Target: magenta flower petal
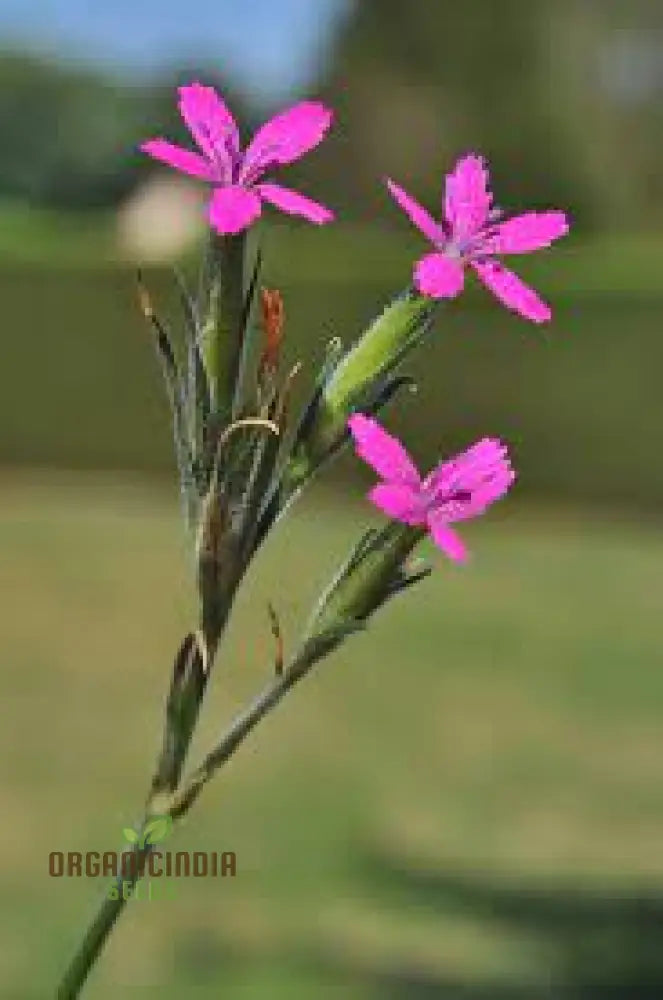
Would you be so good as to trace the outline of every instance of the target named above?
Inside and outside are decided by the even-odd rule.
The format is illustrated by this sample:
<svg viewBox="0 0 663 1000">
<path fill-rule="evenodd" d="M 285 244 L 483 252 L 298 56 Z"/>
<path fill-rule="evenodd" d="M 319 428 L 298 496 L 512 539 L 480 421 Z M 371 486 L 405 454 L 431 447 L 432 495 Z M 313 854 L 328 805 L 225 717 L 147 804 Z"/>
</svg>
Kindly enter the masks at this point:
<svg viewBox="0 0 663 1000">
<path fill-rule="evenodd" d="M 486 508 L 504 495 L 515 480 L 515 474 L 510 464 L 506 446 L 497 439 L 485 438 L 452 459 L 441 463 L 424 479 L 423 493 L 428 509 L 440 515 L 447 523 L 475 517 L 485 512 Z"/>
<path fill-rule="evenodd" d="M 360 413 L 355 413 L 348 419 L 348 426 L 353 437 L 357 454 L 383 478 L 391 484 L 400 483 L 417 490 L 420 485 L 420 477 L 417 469 L 402 444 L 386 432 L 377 421 Z"/>
<path fill-rule="evenodd" d="M 512 272 L 496 261 L 487 260 L 483 262 L 473 261 L 472 265 L 481 280 L 505 306 L 534 322 L 541 323 L 549 321 L 552 315 L 550 307 L 528 286 Z"/>
<path fill-rule="evenodd" d="M 333 220 L 334 216 L 329 209 L 315 201 L 306 197 L 301 194 L 290 189 L 274 183 L 262 183 L 255 186 L 254 190 L 263 198 L 276 207 L 290 214 L 301 216 L 316 224 L 323 224 Z"/>
<path fill-rule="evenodd" d="M 291 163 L 319 144 L 331 123 L 333 113 L 320 102 L 302 102 L 276 115 L 256 132 L 244 155 L 240 179 L 247 183 L 253 182 L 271 166 Z"/>
<path fill-rule="evenodd" d="M 386 182 L 389 191 L 394 199 L 409 217 L 412 222 L 432 243 L 436 244 L 446 238 L 445 228 L 431 216 L 429 212 L 395 182 L 387 177 Z"/>
<path fill-rule="evenodd" d="M 460 537 L 442 516 L 433 512 L 428 515 L 428 525 L 432 539 L 438 548 L 454 562 L 463 562 L 467 560 L 469 553 L 464 543 Z"/>
<path fill-rule="evenodd" d="M 550 211 L 546 212 L 529 212 L 509 219 L 497 225 L 494 232 L 486 239 L 486 250 L 492 254 L 514 254 L 529 253 L 548 246 L 555 240 L 568 233 L 569 225 L 565 213 L 560 211 Z"/>
<path fill-rule="evenodd" d="M 420 292 L 433 298 L 453 298 L 461 292 L 464 284 L 464 273 L 462 264 L 460 260 L 451 258 L 441 252 L 433 252 L 421 258 L 416 265 L 414 271 L 414 283 Z"/>
<path fill-rule="evenodd" d="M 499 439 L 483 438 L 465 451 L 451 459 L 442 462 L 425 477 L 423 487 L 427 494 L 433 496 L 440 493 L 447 493 L 460 490 L 465 492 L 472 491 L 496 470 L 509 467 L 507 456 L 507 447 Z"/>
<path fill-rule="evenodd" d="M 194 177 L 212 182 L 215 178 L 215 173 L 206 159 L 199 154 L 182 148 L 163 139 L 158 138 L 142 143 L 139 148 L 155 159 L 179 171 Z"/>
<path fill-rule="evenodd" d="M 236 234 L 250 225 L 261 214 L 261 201 L 256 193 L 238 186 L 218 187 L 214 189 L 209 207 L 209 218 L 212 227 L 221 234 Z"/>
<path fill-rule="evenodd" d="M 473 491 L 471 509 L 463 516 L 456 519 L 460 520 L 477 516 L 485 512 L 490 505 L 503 497 L 514 483 L 516 477 L 513 469 L 496 471 L 488 481 L 478 487 Z"/>
<path fill-rule="evenodd" d="M 239 133 L 235 120 L 220 95 L 212 88 L 195 82 L 178 88 L 179 109 L 183 119 L 193 137 L 206 157 L 226 173 L 239 152 Z"/>
<path fill-rule="evenodd" d="M 380 483 L 371 489 L 368 495 L 369 500 L 389 517 L 409 525 L 423 524 L 426 518 L 425 509 L 420 499 L 419 492 L 408 485 L 401 483 Z"/>
<path fill-rule="evenodd" d="M 470 154 L 458 160 L 453 170 L 446 178 L 444 215 L 451 228 L 454 237 L 463 240 L 479 232 L 486 222 L 491 208 L 492 196 L 488 188 L 489 175 L 483 158 L 475 154 Z"/>
</svg>

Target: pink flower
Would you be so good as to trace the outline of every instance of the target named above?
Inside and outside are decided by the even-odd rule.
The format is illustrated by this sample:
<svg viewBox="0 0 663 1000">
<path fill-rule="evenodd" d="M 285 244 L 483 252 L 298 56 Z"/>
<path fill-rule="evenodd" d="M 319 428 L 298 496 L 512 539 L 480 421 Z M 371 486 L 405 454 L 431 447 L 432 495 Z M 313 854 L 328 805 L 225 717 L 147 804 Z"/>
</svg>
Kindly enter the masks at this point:
<svg viewBox="0 0 663 1000">
<path fill-rule="evenodd" d="M 492 195 L 488 187 L 489 177 L 483 158 L 473 153 L 459 159 L 446 181 L 443 221 L 438 222 L 418 203 L 398 185 L 387 179 L 389 191 L 414 224 L 431 242 L 436 249 L 421 258 L 415 266 L 414 283 L 421 293 L 436 298 L 454 298 L 463 289 L 465 265 L 469 264 L 483 282 L 504 305 L 528 319 L 540 323 L 550 319 L 551 311 L 548 305 L 513 273 L 495 259 L 496 255 L 528 253 L 547 246 L 568 232 L 568 220 L 562 211 L 529 212 L 501 222 L 502 211 L 492 207 Z"/>
<path fill-rule="evenodd" d="M 332 113 L 319 102 L 302 102 L 275 116 L 258 130 L 246 149 L 241 151 L 238 127 L 230 111 L 214 89 L 195 82 L 179 88 L 179 110 L 186 125 L 199 148 L 199 152 L 184 149 L 161 138 L 145 141 L 140 148 L 154 158 L 186 174 L 206 181 L 214 186 L 208 212 L 211 226 L 221 234 L 237 233 L 249 226 L 260 214 L 263 200 L 288 213 L 302 216 L 319 225 L 332 220 L 333 214 L 327 208 L 279 184 L 260 181 L 264 174 L 273 167 L 293 162 L 319 144 L 331 122 Z"/>
<path fill-rule="evenodd" d="M 506 446 L 496 439 L 484 438 L 456 457 L 441 463 L 423 479 L 402 444 L 383 430 L 378 421 L 356 412 L 348 422 L 358 456 L 370 465 L 383 480 L 369 492 L 369 499 L 388 516 L 409 525 L 426 525 L 436 545 L 453 561 L 464 561 L 467 557 L 467 551 L 461 539 L 449 525 L 453 522 L 468 519 L 483 514 L 490 504 L 505 495 L 516 477 L 508 459 Z"/>
</svg>

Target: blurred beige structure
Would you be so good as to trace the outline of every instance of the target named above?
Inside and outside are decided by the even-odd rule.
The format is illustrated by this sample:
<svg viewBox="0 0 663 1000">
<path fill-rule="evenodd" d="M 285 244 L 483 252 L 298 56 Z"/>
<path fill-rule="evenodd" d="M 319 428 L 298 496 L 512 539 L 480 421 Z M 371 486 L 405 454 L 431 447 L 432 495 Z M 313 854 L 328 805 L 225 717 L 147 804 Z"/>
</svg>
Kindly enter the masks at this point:
<svg viewBox="0 0 663 1000">
<path fill-rule="evenodd" d="M 156 264 L 167 262 L 180 255 L 201 237 L 205 229 L 205 188 L 199 184 L 193 184 L 175 174 L 169 175 L 158 173 L 146 181 L 126 199 L 118 211 L 116 229 L 118 248 L 122 257 L 133 261 Z"/>
</svg>

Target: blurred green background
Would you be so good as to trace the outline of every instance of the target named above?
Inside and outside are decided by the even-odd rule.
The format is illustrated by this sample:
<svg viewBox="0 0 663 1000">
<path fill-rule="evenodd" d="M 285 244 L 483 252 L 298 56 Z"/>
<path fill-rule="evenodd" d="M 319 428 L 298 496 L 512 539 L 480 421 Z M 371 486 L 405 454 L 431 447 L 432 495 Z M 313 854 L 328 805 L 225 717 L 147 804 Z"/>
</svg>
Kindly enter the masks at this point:
<svg viewBox="0 0 663 1000">
<path fill-rule="evenodd" d="M 155 297 L 177 328 L 177 306 L 168 267 L 176 259 L 192 274 L 201 233 L 199 193 L 137 156 L 136 143 L 157 133 L 184 140 L 172 99 L 177 81 L 198 77 L 221 86 L 248 130 L 273 109 L 303 95 L 322 97 L 338 111 L 334 132 L 317 151 L 288 172 L 288 183 L 337 208 L 342 221 L 322 231 L 270 215 L 263 224 L 267 283 L 281 287 L 287 304 L 287 358 L 306 362 L 298 392 L 304 392 L 329 336 L 350 341 L 407 280 L 422 243 L 387 197 L 379 179 L 388 173 L 437 210 L 443 174 L 460 152 L 477 149 L 491 160 L 497 201 L 509 210 L 553 206 L 570 210 L 573 233 L 554 250 L 515 264 L 553 305 L 554 321 L 543 330 L 514 317 L 476 287 L 441 309 L 432 339 L 407 367 L 419 384 L 387 416 L 423 465 L 483 434 L 501 435 L 513 448 L 520 479 L 511 499 L 465 530 L 475 558 L 461 571 L 428 549 L 436 573 L 320 669 L 257 733 L 177 835 L 177 848 L 237 851 L 237 879 L 180 881 L 176 900 L 130 906 L 89 986 L 89 997 L 160 996 L 411 998 L 659 998 L 663 987 L 663 761 L 661 643 L 663 536 L 658 510 L 663 498 L 662 432 L 663 12 L 650 2 L 486 0 L 467 8 L 444 0 L 333 2 L 241 5 L 199 2 L 201 36 L 196 39 L 173 3 L 84 13 L 79 0 L 59 0 L 48 8 L 10 1 L 0 12 L 0 331 L 0 508 L 4 725 L 0 729 L 2 822 L 0 996 L 19 999 L 47 997 L 101 890 L 90 880 L 55 881 L 46 874 L 50 850 L 110 850 L 138 810 L 156 750 L 170 660 L 193 615 L 190 569 L 178 517 L 167 413 L 150 339 L 135 306 L 135 269 L 142 264 Z M 346 457 L 330 470 L 268 542 L 242 593 L 204 717 L 198 751 L 265 678 L 272 652 L 266 602 L 275 601 L 290 645 L 314 595 L 373 514 L 361 498 L 369 477 Z"/>
</svg>

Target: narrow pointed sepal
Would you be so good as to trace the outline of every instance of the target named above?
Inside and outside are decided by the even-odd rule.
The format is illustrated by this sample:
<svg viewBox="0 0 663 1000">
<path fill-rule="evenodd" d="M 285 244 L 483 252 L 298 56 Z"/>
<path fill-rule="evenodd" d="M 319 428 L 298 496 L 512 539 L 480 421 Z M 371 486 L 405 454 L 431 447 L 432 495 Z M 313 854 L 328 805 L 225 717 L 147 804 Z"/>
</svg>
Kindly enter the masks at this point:
<svg viewBox="0 0 663 1000">
<path fill-rule="evenodd" d="M 392 597 L 428 574 L 426 570 L 411 572 L 407 566 L 407 561 L 413 549 L 425 535 L 425 528 L 418 526 L 408 526 L 393 521 L 380 530 L 371 530 L 362 537 L 323 594 L 309 624 L 308 634 L 316 634 L 345 623 L 363 623 Z"/>
<path fill-rule="evenodd" d="M 168 332 L 155 311 L 148 291 L 139 272 L 138 277 L 138 292 L 141 309 L 152 330 L 155 348 L 161 367 L 171 411 L 172 419 L 174 447 L 185 519 L 189 528 L 196 523 L 199 497 L 194 449 L 189 418 L 189 405 L 186 385 L 181 375 L 172 342 Z"/>
<path fill-rule="evenodd" d="M 151 786 L 150 802 L 155 803 L 159 797 L 173 791 L 178 784 L 206 685 L 209 667 L 205 648 L 200 637 L 190 632 L 185 638 L 176 657 L 167 702 L 162 748 Z"/>
</svg>

